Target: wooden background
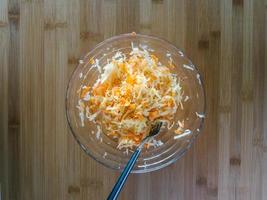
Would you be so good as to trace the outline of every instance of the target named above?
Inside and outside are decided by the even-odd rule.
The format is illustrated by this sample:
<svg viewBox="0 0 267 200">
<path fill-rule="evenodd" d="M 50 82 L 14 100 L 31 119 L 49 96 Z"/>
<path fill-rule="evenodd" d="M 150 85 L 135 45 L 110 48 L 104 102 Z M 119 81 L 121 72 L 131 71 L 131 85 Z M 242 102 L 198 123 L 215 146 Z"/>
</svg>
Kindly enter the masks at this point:
<svg viewBox="0 0 267 200">
<path fill-rule="evenodd" d="M 267 41 L 267 0 L 108 0 L 0 0 L 0 189 L 3 200 L 15 199 L 32 200 L 96 200 L 105 199 L 117 177 L 118 173 L 103 167 L 84 154 L 69 132 L 65 119 L 64 100 L 65 89 L 69 76 L 74 69 L 80 56 L 104 39 L 117 34 L 135 31 L 139 33 L 151 34 L 168 39 L 182 49 L 199 68 L 204 78 L 207 97 L 207 116 L 204 131 L 190 151 L 181 159 L 174 164 L 162 170 L 147 174 L 131 175 L 120 197 L 121 200 L 267 200 L 267 194 Z"/>
</svg>

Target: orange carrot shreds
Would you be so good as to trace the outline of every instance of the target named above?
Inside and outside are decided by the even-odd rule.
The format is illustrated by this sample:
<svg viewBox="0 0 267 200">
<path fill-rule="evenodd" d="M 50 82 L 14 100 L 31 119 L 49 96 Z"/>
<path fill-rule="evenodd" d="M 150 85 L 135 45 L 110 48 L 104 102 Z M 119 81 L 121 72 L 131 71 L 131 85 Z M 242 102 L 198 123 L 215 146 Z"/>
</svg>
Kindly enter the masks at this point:
<svg viewBox="0 0 267 200">
<path fill-rule="evenodd" d="M 99 84 L 97 87 L 93 88 L 93 94 L 96 96 L 104 96 L 107 89 L 107 84 Z"/>
<path fill-rule="evenodd" d="M 149 120 L 153 121 L 154 120 L 158 117 L 159 117 L 159 111 L 158 110 L 154 110 L 154 111 L 149 112 Z"/>
<path fill-rule="evenodd" d="M 130 84 L 130 85 L 134 85 L 135 83 L 135 77 L 130 75 L 128 75 L 126 79 L 126 82 Z"/>
<path fill-rule="evenodd" d="M 180 127 L 174 131 L 176 134 L 182 134 L 183 133 L 183 129 Z"/>
<path fill-rule="evenodd" d="M 158 57 L 152 54 L 151 55 L 152 60 L 156 63 L 158 63 L 158 59 L 159 61 Z"/>
<path fill-rule="evenodd" d="M 89 92 L 90 88 L 89 86 L 83 86 L 81 89 L 81 91 L 80 98 L 84 98 L 88 92 Z"/>
</svg>

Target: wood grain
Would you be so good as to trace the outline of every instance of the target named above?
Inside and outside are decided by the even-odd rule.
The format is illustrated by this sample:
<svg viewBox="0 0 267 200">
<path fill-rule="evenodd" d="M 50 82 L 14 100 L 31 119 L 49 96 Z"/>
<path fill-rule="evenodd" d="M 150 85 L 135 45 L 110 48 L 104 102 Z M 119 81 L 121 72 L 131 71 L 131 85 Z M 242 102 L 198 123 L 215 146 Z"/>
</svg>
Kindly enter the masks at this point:
<svg viewBox="0 0 267 200">
<path fill-rule="evenodd" d="M 8 14 L 8 6 L 7 1 L 1 1 L 0 4 L 0 61 L 1 59 L 0 66 L 0 97 L 1 95 L 0 102 L 0 156 L 1 160 L 0 169 L 0 198 L 9 198 L 9 177 L 8 160 L 9 156 L 8 145 L 8 61 L 9 41 L 9 37 Z"/>
<path fill-rule="evenodd" d="M 20 15 L 19 4 L 18 0 L 8 1 L 8 8 L 9 30 L 10 30 L 9 35 L 10 38 L 9 43 L 8 76 L 8 130 L 8 148 L 9 158 L 8 162 L 9 172 L 8 174 L 9 178 L 9 199 L 16 199 L 20 196 L 19 165 L 20 165 L 19 161 L 20 155 L 19 147 L 20 137 L 20 103 L 19 86 L 20 82 L 19 73 L 20 55 L 19 46 L 19 21 Z"/>
<path fill-rule="evenodd" d="M 72 137 L 66 123 L 64 105 L 65 91 L 68 80 L 80 57 L 106 38 L 122 33 L 135 32 L 159 36 L 168 40 L 183 50 L 199 69 L 204 78 L 207 101 L 207 115 L 204 131 L 186 155 L 174 164 L 159 171 L 140 175 L 131 175 L 120 197 L 121 200 L 166 200 L 267 200 L 267 194 L 267 60 L 267 0 L 261 0 L 140 0 L 1 0 L 0 5 L 0 177 L 0 199 L 44 200 L 63 199 L 77 200 L 94 199 L 105 199 L 119 174 L 100 165 L 86 155 Z"/>
<path fill-rule="evenodd" d="M 39 1 L 22 1 L 20 5 L 20 66 L 19 70 L 20 82 L 20 103 L 21 107 L 20 116 L 22 120 L 21 122 L 20 137 L 20 178 L 21 194 L 20 198 L 25 199 L 44 199 L 44 138 L 44 116 L 44 75 L 44 27 L 43 6 L 43 2 Z"/>
<path fill-rule="evenodd" d="M 263 88 L 264 86 L 263 99 L 264 100 L 263 107 L 263 127 L 262 144 L 260 141 L 260 143 L 262 146 L 263 155 L 261 165 L 262 171 L 261 189 L 262 199 L 267 196 L 267 189 L 266 191 L 265 186 L 267 183 L 267 138 L 267 102 L 266 104 L 267 98 L 267 53 L 267 34 L 266 36 L 267 30 L 267 0 L 265 0 L 265 13 L 263 14 L 265 17 L 265 21 L 263 18 L 263 23 L 265 26 L 265 30 L 263 30 L 263 35 L 264 33 L 263 39 L 265 36 L 265 43 L 263 43 L 261 44 L 265 46 L 265 52 L 263 52 L 263 57 L 265 57 L 265 64 L 263 76 L 264 76 L 264 80 Z"/>
</svg>

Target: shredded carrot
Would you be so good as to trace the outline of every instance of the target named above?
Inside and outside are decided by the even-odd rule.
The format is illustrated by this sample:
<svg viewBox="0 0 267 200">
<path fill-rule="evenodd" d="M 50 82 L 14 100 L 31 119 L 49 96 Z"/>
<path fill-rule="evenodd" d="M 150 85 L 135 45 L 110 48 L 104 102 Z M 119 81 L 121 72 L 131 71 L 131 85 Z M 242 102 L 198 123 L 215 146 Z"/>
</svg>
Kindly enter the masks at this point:
<svg viewBox="0 0 267 200">
<path fill-rule="evenodd" d="M 154 110 L 154 111 L 149 112 L 149 120 L 153 121 L 154 120 L 158 117 L 159 117 L 159 111 L 158 110 Z"/>
<path fill-rule="evenodd" d="M 85 87 L 81 89 L 81 93 L 80 98 L 84 98 L 87 93 L 89 92 L 90 88 L 89 86 L 83 86 Z"/>
</svg>

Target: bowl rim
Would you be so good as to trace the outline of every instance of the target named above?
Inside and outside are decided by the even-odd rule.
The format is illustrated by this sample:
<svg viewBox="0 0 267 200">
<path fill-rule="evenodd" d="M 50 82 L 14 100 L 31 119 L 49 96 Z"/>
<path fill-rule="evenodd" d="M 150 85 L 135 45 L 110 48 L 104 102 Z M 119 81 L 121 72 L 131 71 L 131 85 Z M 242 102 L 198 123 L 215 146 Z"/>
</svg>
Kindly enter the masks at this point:
<svg viewBox="0 0 267 200">
<path fill-rule="evenodd" d="M 199 70 L 197 66 L 193 65 L 195 69 L 199 75 L 199 77 L 203 94 L 203 113 L 205 117 L 200 119 L 200 124 L 198 128 L 199 130 L 190 140 L 190 141 L 181 152 L 180 152 L 172 159 L 167 162 L 155 167 L 149 168 L 145 168 L 138 170 L 132 170 L 131 173 L 141 174 L 144 173 L 153 172 L 164 168 L 174 163 L 184 155 L 191 147 L 194 143 L 196 139 L 203 130 L 206 116 L 206 93 L 205 89 L 202 75 Z M 117 168 L 109 165 L 99 159 L 90 152 L 82 143 L 79 139 L 72 126 L 68 110 L 68 100 L 70 84 L 73 78 L 76 71 L 81 64 L 82 63 L 78 62 L 75 68 L 72 72 L 69 78 L 65 94 L 65 116 L 67 120 L 70 131 L 76 141 L 84 152 L 88 155 L 94 160 L 101 164 L 107 168 L 118 171 L 123 171 L 123 168 Z M 161 42 L 166 43 L 170 46 L 177 51 L 182 52 L 184 56 L 187 60 L 193 64 L 191 60 L 184 54 L 185 53 L 169 41 L 161 37 L 156 36 L 147 34 L 133 33 L 124 33 L 122 34 L 116 35 L 109 38 L 105 39 L 93 47 L 90 51 L 79 58 L 79 62 L 84 60 L 94 51 L 101 46 L 106 43 L 114 40 L 131 36 L 132 37 L 137 37 L 135 36 L 146 38 L 157 40 Z"/>
</svg>

